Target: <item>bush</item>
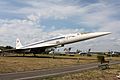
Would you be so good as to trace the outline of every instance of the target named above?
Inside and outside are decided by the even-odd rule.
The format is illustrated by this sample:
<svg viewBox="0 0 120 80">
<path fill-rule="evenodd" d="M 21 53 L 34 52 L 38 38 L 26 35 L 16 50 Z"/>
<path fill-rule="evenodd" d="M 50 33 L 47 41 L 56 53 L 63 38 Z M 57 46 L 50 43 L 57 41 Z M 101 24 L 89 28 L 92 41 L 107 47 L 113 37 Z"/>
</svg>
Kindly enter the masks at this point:
<svg viewBox="0 0 120 80">
<path fill-rule="evenodd" d="M 119 54 L 113 54 L 112 57 L 119 57 Z"/>
<path fill-rule="evenodd" d="M 111 55 L 109 54 L 107 54 L 106 57 L 111 57 Z"/>
<path fill-rule="evenodd" d="M 87 54 L 88 57 L 89 55 L 89 57 L 93 55 L 89 54 Z"/>
<path fill-rule="evenodd" d="M 103 55 L 99 55 L 97 56 L 98 62 L 99 62 L 103 63 L 105 60 L 104 56 Z"/>
</svg>

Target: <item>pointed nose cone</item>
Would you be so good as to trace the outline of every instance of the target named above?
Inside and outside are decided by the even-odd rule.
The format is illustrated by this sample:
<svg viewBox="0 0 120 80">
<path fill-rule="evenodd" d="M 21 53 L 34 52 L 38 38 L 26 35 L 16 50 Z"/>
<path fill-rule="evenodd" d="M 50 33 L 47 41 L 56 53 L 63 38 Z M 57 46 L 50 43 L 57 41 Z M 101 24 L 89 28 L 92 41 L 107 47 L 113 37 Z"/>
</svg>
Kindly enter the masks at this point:
<svg viewBox="0 0 120 80">
<path fill-rule="evenodd" d="M 106 34 L 111 34 L 111 32 L 100 32 L 102 33 L 108 35 Z"/>
<path fill-rule="evenodd" d="M 92 33 L 85 33 L 84 35 L 84 33 L 79 36 L 79 41 L 82 41 L 94 38 L 100 37 L 106 35 L 111 34 L 111 32 L 96 32 Z"/>
<path fill-rule="evenodd" d="M 98 32 L 95 34 L 98 34 L 100 36 L 111 34 L 111 32 Z"/>
<path fill-rule="evenodd" d="M 91 37 L 95 37 L 93 38 L 102 36 L 106 35 L 111 34 L 111 32 L 94 32 L 96 33 L 91 33 Z"/>
</svg>

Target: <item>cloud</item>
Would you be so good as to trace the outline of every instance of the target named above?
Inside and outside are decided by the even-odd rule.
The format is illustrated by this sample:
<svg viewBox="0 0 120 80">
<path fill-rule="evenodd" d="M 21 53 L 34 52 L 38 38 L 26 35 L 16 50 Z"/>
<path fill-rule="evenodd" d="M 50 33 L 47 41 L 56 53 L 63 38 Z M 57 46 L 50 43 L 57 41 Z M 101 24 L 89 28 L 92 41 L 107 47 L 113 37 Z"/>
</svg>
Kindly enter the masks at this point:
<svg viewBox="0 0 120 80">
<path fill-rule="evenodd" d="M 10 45 L 15 46 L 15 39 L 19 37 L 23 42 L 24 40 L 23 44 L 27 44 L 32 42 L 39 41 L 45 39 L 43 40 L 47 39 L 46 40 L 53 37 L 54 35 L 54 37 L 62 34 L 66 34 L 71 32 L 76 32 L 76 30 L 74 31 L 72 29 L 62 30 L 63 29 L 59 30 L 58 30 L 50 32 L 45 32 L 42 28 L 42 26 L 41 26 L 36 23 L 36 19 L 32 18 L 35 16 L 31 17 L 29 19 L 29 17 L 23 20 L 16 19 L 12 20 L 0 20 L 0 26 L 1 24 L 0 30 L 1 38 L 0 36 L 0 41 L 2 44 L 3 45 Z"/>
<path fill-rule="evenodd" d="M 119 8 L 120 6 L 118 5 L 120 2 L 119 0 L 114 1 L 114 0 L 105 1 L 103 0 L 91 0 L 93 1 L 85 0 L 76 0 L 78 1 L 71 0 L 67 1 L 67 0 L 41 0 L 31 0 L 17 1 L 12 0 L 10 1 L 6 1 L 2 0 L 4 1 L 0 1 L 1 6 L 0 10 L 2 14 L 0 16 L 1 17 L 0 22 L 0 35 L 3 37 L 0 37 L 0 41 L 1 45 L 14 45 L 13 40 L 15 43 L 15 40 L 18 36 L 23 42 L 24 40 L 23 44 L 26 44 L 32 42 L 50 38 L 51 37 L 63 34 L 72 33 L 79 31 L 105 31 L 109 31 L 113 33 L 109 36 L 93 40 L 87 41 L 80 43 L 80 46 L 77 42 L 75 45 L 71 45 L 75 47 L 76 45 L 82 48 L 86 49 L 91 47 L 95 50 L 102 50 L 102 49 L 106 50 L 114 48 L 114 49 L 118 49 L 119 35 L 120 29 L 119 31 L 120 18 L 119 14 L 120 12 Z M 57 22 L 60 21 L 60 25 L 56 25 Z M 46 25 L 45 24 L 51 24 L 50 26 Z M 5 8 L 7 4 L 9 7 Z M 73 27 L 69 25 L 74 24 Z M 42 24 L 43 20 L 44 20 L 44 24 Z M 47 21 L 51 20 L 51 22 L 51 23 Z M 53 24 L 52 22 L 53 20 L 54 22 Z M 19 5 L 14 5 L 17 4 Z"/>
</svg>

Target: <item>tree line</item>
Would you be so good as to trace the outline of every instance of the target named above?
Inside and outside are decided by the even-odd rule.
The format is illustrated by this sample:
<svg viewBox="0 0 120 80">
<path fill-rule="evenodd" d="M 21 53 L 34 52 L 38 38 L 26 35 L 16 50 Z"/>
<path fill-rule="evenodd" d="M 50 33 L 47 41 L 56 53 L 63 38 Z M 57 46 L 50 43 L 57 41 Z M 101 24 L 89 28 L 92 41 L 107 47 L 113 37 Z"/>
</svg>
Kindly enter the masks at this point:
<svg viewBox="0 0 120 80">
<path fill-rule="evenodd" d="M 14 47 L 10 46 L 0 46 L 0 50 L 5 50 L 10 49 L 14 49 Z"/>
</svg>

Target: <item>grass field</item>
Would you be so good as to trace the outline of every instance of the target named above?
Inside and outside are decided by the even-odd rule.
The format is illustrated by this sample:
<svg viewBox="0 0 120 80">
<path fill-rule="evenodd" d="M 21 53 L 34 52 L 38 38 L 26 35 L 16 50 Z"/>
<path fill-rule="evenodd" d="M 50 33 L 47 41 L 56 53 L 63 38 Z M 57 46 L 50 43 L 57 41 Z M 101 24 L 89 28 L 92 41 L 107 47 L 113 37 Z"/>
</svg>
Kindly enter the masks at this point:
<svg viewBox="0 0 120 80">
<path fill-rule="evenodd" d="M 58 58 L 58 56 L 53 59 L 54 58 L 46 58 L 34 57 L 26 56 L 28 57 L 14 56 L 10 56 L 8 57 L 0 57 L 0 73 L 15 72 L 25 71 L 38 70 L 42 69 L 57 68 L 67 66 L 78 64 L 83 64 L 93 62 L 97 61 L 95 60 L 97 59 L 87 58 L 89 59 L 81 57 L 79 60 L 77 58 L 69 57 L 65 57 L 67 58 L 63 57 L 65 56 Z"/>
<path fill-rule="evenodd" d="M 80 73 L 79 72 L 77 73 L 71 73 L 59 76 L 49 77 L 41 79 L 42 78 L 34 79 L 35 80 L 120 80 L 115 76 L 119 74 L 117 73 L 120 73 L 120 64 L 116 65 L 114 65 L 110 66 L 110 69 L 102 70 L 96 69 L 84 71 Z"/>
<path fill-rule="evenodd" d="M 16 72 L 25 71 L 37 70 L 44 69 L 57 68 L 67 66 L 78 64 L 84 64 L 93 62 L 97 62 L 97 60 L 96 56 L 90 56 L 92 57 L 84 56 L 77 55 L 73 56 L 68 55 L 66 56 L 55 56 L 53 60 L 52 55 L 39 55 L 36 57 L 32 57 L 34 56 L 29 54 L 27 55 L 25 56 L 27 57 L 24 57 L 20 55 L 16 55 L 5 57 L 0 56 L 0 73 Z M 120 60 L 120 58 L 118 57 L 114 58 L 111 58 L 115 60 Z M 109 59 L 108 57 L 107 59 Z"/>
</svg>

